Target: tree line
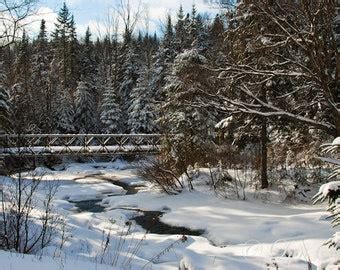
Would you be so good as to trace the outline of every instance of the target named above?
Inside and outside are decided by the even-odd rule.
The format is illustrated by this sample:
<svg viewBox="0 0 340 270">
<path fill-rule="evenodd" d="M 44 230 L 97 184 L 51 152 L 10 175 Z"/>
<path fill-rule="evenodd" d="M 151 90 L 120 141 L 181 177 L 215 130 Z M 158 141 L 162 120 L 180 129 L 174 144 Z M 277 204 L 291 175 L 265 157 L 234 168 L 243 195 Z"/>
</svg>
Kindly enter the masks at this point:
<svg viewBox="0 0 340 270">
<path fill-rule="evenodd" d="M 55 28 L 49 38 L 45 23 L 42 19 L 39 34 L 34 38 L 30 38 L 24 30 L 20 41 L 11 46 L 2 49 L 1 70 L 3 92 L 2 97 L 5 118 L 2 123 L 5 129 L 10 132 L 21 133 L 146 133 L 159 132 L 160 128 L 157 122 L 160 116 L 160 104 L 165 100 L 165 78 L 168 74 L 176 56 L 188 48 L 207 46 L 209 32 L 212 25 L 193 9 L 191 14 L 185 14 L 182 8 L 179 9 L 177 22 L 174 26 L 169 15 L 164 30 L 164 36 L 160 39 L 156 34 L 142 33 L 134 34 L 130 28 L 125 29 L 122 40 L 116 32 L 94 41 L 89 27 L 82 39 L 78 38 L 74 18 L 65 3 L 59 13 Z"/>
</svg>

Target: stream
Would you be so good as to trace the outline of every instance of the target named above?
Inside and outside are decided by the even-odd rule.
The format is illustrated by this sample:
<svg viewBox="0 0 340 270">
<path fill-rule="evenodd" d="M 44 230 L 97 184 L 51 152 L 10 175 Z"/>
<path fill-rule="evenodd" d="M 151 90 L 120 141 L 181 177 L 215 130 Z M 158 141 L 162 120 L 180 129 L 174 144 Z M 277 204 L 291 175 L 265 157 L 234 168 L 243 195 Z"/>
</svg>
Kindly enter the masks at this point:
<svg viewBox="0 0 340 270">
<path fill-rule="evenodd" d="M 149 233 L 165 235 L 188 235 L 199 236 L 205 233 L 201 230 L 191 230 L 187 228 L 183 227 L 171 226 L 160 221 L 160 217 L 166 212 L 158 211 L 146 211 L 139 209 L 134 209 L 124 208 L 124 210 L 134 211 L 137 215 L 129 220 L 134 221 Z M 102 176 L 100 174 L 96 175 L 90 175 L 81 178 L 94 178 L 112 183 L 114 185 L 122 187 L 126 192 L 125 194 L 121 194 L 109 195 L 109 197 L 114 196 L 127 196 L 136 194 L 143 185 L 130 185 L 108 177 Z M 97 213 L 101 213 L 106 211 L 106 207 L 100 204 L 101 199 L 94 200 L 88 200 L 73 202 L 75 201 L 68 201 L 74 204 L 77 208 L 79 213 L 86 212 Z"/>
</svg>

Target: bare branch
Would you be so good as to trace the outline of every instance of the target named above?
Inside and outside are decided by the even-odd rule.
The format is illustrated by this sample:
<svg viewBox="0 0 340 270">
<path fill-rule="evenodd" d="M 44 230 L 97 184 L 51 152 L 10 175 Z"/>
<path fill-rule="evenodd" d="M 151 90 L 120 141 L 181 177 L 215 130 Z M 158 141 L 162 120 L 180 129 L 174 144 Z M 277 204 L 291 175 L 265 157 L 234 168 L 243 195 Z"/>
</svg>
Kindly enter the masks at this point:
<svg viewBox="0 0 340 270">
<path fill-rule="evenodd" d="M 18 36 L 23 28 L 28 24 L 25 20 L 36 13 L 35 7 L 36 7 L 37 0 L 0 0 L 0 49 L 8 46 L 15 42 L 18 38 Z"/>
</svg>

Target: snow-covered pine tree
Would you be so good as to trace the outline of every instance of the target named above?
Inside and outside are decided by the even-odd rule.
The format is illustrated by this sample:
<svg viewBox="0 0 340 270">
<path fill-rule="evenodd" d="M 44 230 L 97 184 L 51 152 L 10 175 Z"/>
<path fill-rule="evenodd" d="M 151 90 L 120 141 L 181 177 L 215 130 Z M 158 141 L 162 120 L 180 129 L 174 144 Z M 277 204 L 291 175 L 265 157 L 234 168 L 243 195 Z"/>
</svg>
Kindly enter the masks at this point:
<svg viewBox="0 0 340 270">
<path fill-rule="evenodd" d="M 209 60 L 217 67 L 221 67 L 225 66 L 226 60 L 225 54 L 223 53 L 224 47 L 224 39 L 225 31 L 224 22 L 221 16 L 222 15 L 216 15 L 216 16 L 213 21 L 213 22 L 209 27 L 208 32 L 208 36 L 207 38 L 209 50 L 207 52 Z"/>
<path fill-rule="evenodd" d="M 80 70 L 81 70 L 79 62 L 80 62 L 80 48 L 79 43 L 77 39 L 76 29 L 73 15 L 71 15 L 71 19 L 68 25 L 68 36 L 69 40 L 68 45 L 68 56 L 67 60 L 68 66 L 68 85 L 67 85 L 71 92 L 73 94 L 77 87 L 77 82 L 79 81 L 81 74 Z"/>
<path fill-rule="evenodd" d="M 50 65 L 49 80 L 48 85 L 50 96 L 48 105 L 50 109 L 48 118 L 54 119 L 52 120 L 50 129 L 54 132 L 61 133 L 72 133 L 75 131 L 74 122 L 74 113 L 73 104 L 69 92 L 64 90 L 62 83 L 60 80 L 60 70 L 56 58 L 54 58 Z"/>
<path fill-rule="evenodd" d="M 204 109 L 188 105 L 194 103 L 196 98 L 199 98 L 201 90 L 209 85 L 204 85 L 206 77 L 202 75 L 206 72 L 200 65 L 204 65 L 208 60 L 195 49 L 186 51 L 175 58 L 171 71 L 171 73 L 166 79 L 165 90 L 167 94 L 166 106 L 165 107 L 169 109 L 169 116 L 165 116 L 169 120 L 168 124 L 172 123 L 171 127 L 174 133 L 181 133 L 186 130 L 195 135 L 204 137 L 213 134 L 215 120 L 214 112 L 209 112 Z"/>
<path fill-rule="evenodd" d="M 56 131 L 59 133 L 63 133 L 67 134 L 70 133 L 74 133 L 75 129 L 74 124 L 74 113 L 73 104 L 70 96 L 68 92 L 67 91 L 63 91 L 61 87 L 57 85 L 56 111 L 55 110 L 56 127 Z"/>
<path fill-rule="evenodd" d="M 290 134 L 304 126 L 311 132 L 319 131 L 329 135 L 340 135 L 340 117 L 339 110 L 334 110 L 337 99 L 336 65 L 334 60 L 337 54 L 334 45 L 334 34 L 331 27 L 322 27 L 322 25 L 332 26 L 335 11 L 333 4 L 326 2 L 322 5 L 304 5 L 299 2 L 281 4 L 280 1 L 257 1 L 256 4 L 242 1 L 229 19 L 229 23 L 225 38 L 227 47 L 224 51 L 225 57 L 228 61 L 228 67 L 218 67 L 222 71 L 218 78 L 225 83 L 214 95 L 208 95 L 206 101 L 211 104 L 215 103 L 217 108 L 222 108 L 227 112 L 232 108 L 236 112 L 261 119 L 261 131 L 260 135 L 261 145 L 261 177 L 262 187 L 268 187 L 268 180 L 266 175 L 268 140 L 272 129 L 269 125 L 269 121 L 286 124 L 287 123 L 294 128 Z M 300 43 L 301 38 L 311 42 Z M 290 21 L 294 21 L 295 27 L 291 28 Z M 288 13 L 291 20 L 286 20 Z M 313 51 L 313 56 L 308 52 Z M 328 70 L 325 75 L 324 70 Z"/>
<path fill-rule="evenodd" d="M 95 133 L 97 126 L 95 115 L 96 114 L 96 110 L 94 98 L 91 90 L 87 82 L 83 78 L 78 84 L 76 91 L 75 104 L 75 120 L 76 128 L 79 133 Z"/>
<path fill-rule="evenodd" d="M 0 134 L 8 133 L 10 130 L 10 123 L 9 106 L 10 106 L 9 102 L 10 96 L 9 98 L 9 93 L 5 85 L 6 77 L 5 73 L 3 69 L 3 62 L 0 62 Z"/>
<path fill-rule="evenodd" d="M 208 33 L 206 25 L 204 23 L 203 19 L 201 15 L 197 13 L 196 7 L 197 6 L 193 5 L 192 10 L 190 21 L 188 25 L 188 42 L 191 46 L 191 47 L 196 49 L 200 51 L 203 51 L 207 49 L 208 45 Z"/>
<path fill-rule="evenodd" d="M 98 112 L 100 115 L 102 111 L 101 107 L 103 103 L 104 94 L 107 89 L 108 84 L 108 80 L 110 76 L 115 77 L 117 69 L 116 67 L 119 67 L 118 62 L 118 43 L 114 39 L 112 40 L 106 35 L 103 40 L 97 40 L 94 50 L 95 57 L 95 61 L 97 65 L 95 84 L 97 95 L 98 108 Z M 112 80 L 115 81 L 115 79 Z"/>
<path fill-rule="evenodd" d="M 94 83 L 95 76 L 96 70 L 96 62 L 94 56 L 94 48 L 93 43 L 91 37 L 92 36 L 89 26 L 86 31 L 84 39 L 83 44 L 81 44 L 81 58 L 80 62 L 81 74 L 85 80 L 89 83 Z"/>
<path fill-rule="evenodd" d="M 136 86 L 132 91 L 131 96 L 131 105 L 129 109 L 129 117 L 128 122 L 129 128 L 132 133 L 154 133 L 156 130 L 155 122 L 156 118 L 156 108 L 154 100 L 154 94 L 151 87 L 150 82 L 150 77 L 151 73 L 150 66 L 145 65 L 141 73 Z"/>
<path fill-rule="evenodd" d="M 74 19 L 68 8 L 64 2 L 63 6 L 58 14 L 57 22 L 55 25 L 56 29 L 52 34 L 53 40 L 55 59 L 56 57 L 60 72 L 59 70 L 60 76 L 61 86 L 65 91 L 69 91 L 71 96 L 74 94 L 77 83 L 80 77 L 80 72 L 78 55 L 80 51 L 76 33 Z"/>
<path fill-rule="evenodd" d="M 340 162 L 339 158 L 340 142 L 340 137 L 337 137 L 333 142 L 324 146 L 324 152 L 333 154 L 333 158 L 327 158 L 326 160 L 333 166 L 333 170 L 328 178 L 331 182 L 325 184 L 321 186 L 318 193 L 314 196 L 313 201 L 314 204 L 321 202 L 328 201 L 329 206 L 327 210 L 330 212 L 330 216 L 332 219 L 332 226 L 336 227 L 340 226 L 340 183 L 339 179 L 340 171 Z M 325 244 L 338 250 L 340 249 L 340 233 L 339 231 L 334 234 L 332 238 L 328 240 Z"/>
<path fill-rule="evenodd" d="M 51 104 L 53 98 L 49 92 L 48 81 L 49 64 L 50 52 L 47 38 L 46 25 L 45 20 L 41 21 L 40 31 L 36 40 L 35 43 L 33 59 L 32 68 L 31 84 L 34 89 L 32 92 L 32 96 L 33 102 L 32 106 L 35 108 L 34 113 L 34 117 L 37 124 L 41 132 L 48 133 L 51 129 L 52 120 L 50 116 L 50 112 Z"/>
<path fill-rule="evenodd" d="M 82 68 L 81 72 L 83 80 L 86 82 L 89 88 L 89 92 L 92 96 L 92 101 L 93 99 L 95 109 L 94 114 L 94 120 L 97 124 L 100 118 L 99 105 L 102 95 L 103 91 L 98 91 L 98 84 L 97 80 L 99 79 L 98 72 L 98 67 L 95 59 L 93 43 L 91 39 L 92 34 L 91 33 L 90 28 L 87 28 L 82 46 L 81 54 L 80 67 Z"/>
<path fill-rule="evenodd" d="M 15 71 L 14 78 L 14 84 L 12 87 L 10 95 L 11 99 L 11 120 L 13 124 L 13 128 L 15 132 L 22 133 L 29 132 L 33 132 L 37 131 L 35 125 L 34 111 L 32 94 L 32 90 L 30 82 L 31 74 L 31 48 L 29 43 L 29 39 L 25 31 L 23 31 L 22 39 L 19 44 L 14 66 Z"/>
<path fill-rule="evenodd" d="M 123 63 L 120 71 L 120 75 L 122 75 L 120 83 L 119 94 L 120 106 L 122 113 L 122 128 L 121 126 L 123 132 L 129 132 L 127 126 L 129 114 L 128 112 L 131 105 L 131 101 L 130 97 L 132 90 L 136 85 L 139 73 L 139 69 L 138 56 L 135 52 L 135 48 L 133 44 L 129 44 L 128 47 L 127 52 L 125 56 L 120 56 L 125 59 Z"/>
<path fill-rule="evenodd" d="M 60 80 L 64 89 L 67 90 L 68 78 L 68 62 L 69 56 L 68 52 L 69 34 L 69 27 L 71 20 L 71 15 L 67 7 L 65 1 L 63 5 L 58 14 L 57 22 L 55 25 L 55 31 L 52 33 L 54 49 L 54 56 L 57 61 L 60 71 L 60 76 L 61 76 Z"/>
<path fill-rule="evenodd" d="M 115 91 L 116 90 L 113 83 L 112 83 L 111 79 L 108 79 L 105 83 L 105 87 L 101 108 L 101 114 L 100 118 L 103 125 L 103 131 L 106 133 L 119 133 L 120 131 L 121 109 L 120 111 L 119 105 Z"/>
<path fill-rule="evenodd" d="M 154 61 L 151 68 L 150 85 L 154 96 L 155 102 L 161 106 L 164 101 L 166 96 L 164 91 L 165 79 L 169 72 L 171 66 L 176 55 L 175 46 L 175 42 L 172 21 L 170 15 L 167 15 L 167 21 L 163 40 L 157 52 L 154 57 Z"/>
<path fill-rule="evenodd" d="M 181 4 L 177 15 L 177 21 L 175 27 L 175 47 L 177 52 L 183 52 L 186 46 L 187 35 L 185 22 L 185 18 L 184 11 L 182 6 Z"/>
<path fill-rule="evenodd" d="M 169 76 L 167 76 L 164 90 L 167 96 L 161 112 L 160 124 L 162 132 L 173 134 L 179 134 L 172 139 L 172 149 L 176 154 L 177 167 L 182 174 L 186 169 L 188 165 L 201 161 L 206 161 L 207 157 L 212 153 L 212 138 L 216 121 L 216 117 L 215 112 L 206 110 L 204 106 L 200 107 L 190 105 L 199 101 L 201 90 L 209 91 L 212 86 L 207 80 L 210 76 L 205 69 L 200 66 L 206 65 L 207 59 L 198 52 L 198 50 L 192 49 L 184 52 L 176 57 Z"/>
<path fill-rule="evenodd" d="M 165 49 L 172 50 L 171 56 L 172 54 L 172 57 L 175 53 L 175 40 L 174 27 L 172 21 L 171 15 L 169 14 L 167 14 L 166 25 L 165 32 L 164 30 L 164 35 L 162 43 L 162 47 Z"/>
</svg>

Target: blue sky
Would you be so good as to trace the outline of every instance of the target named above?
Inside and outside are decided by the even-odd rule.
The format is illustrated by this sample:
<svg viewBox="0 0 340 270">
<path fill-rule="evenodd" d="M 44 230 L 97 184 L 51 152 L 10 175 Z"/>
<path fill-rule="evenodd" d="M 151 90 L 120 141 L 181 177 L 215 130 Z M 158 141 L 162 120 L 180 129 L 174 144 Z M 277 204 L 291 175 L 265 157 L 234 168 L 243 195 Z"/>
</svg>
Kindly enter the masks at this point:
<svg viewBox="0 0 340 270">
<path fill-rule="evenodd" d="M 78 35 L 81 37 L 89 25 L 94 35 L 98 35 L 99 31 L 103 32 L 104 31 L 106 19 L 109 13 L 118 6 L 121 0 L 65 0 L 68 6 L 75 17 Z M 143 9 L 147 11 L 149 19 L 149 32 L 160 32 L 162 22 L 164 19 L 167 13 L 171 13 L 174 17 L 181 3 L 185 11 L 189 12 L 194 2 L 199 12 L 204 13 L 216 13 L 217 10 L 206 4 L 204 0 L 141 0 Z M 32 33 L 36 32 L 39 27 L 39 22 L 43 17 L 47 22 L 48 31 L 51 31 L 57 16 L 58 11 L 61 7 L 64 1 L 62 0 L 39 0 L 39 15 L 34 17 L 34 22 L 30 27 Z M 137 28 L 144 28 L 145 20 L 141 19 Z M 132 5 L 137 6 L 139 0 L 130 0 Z"/>
</svg>

